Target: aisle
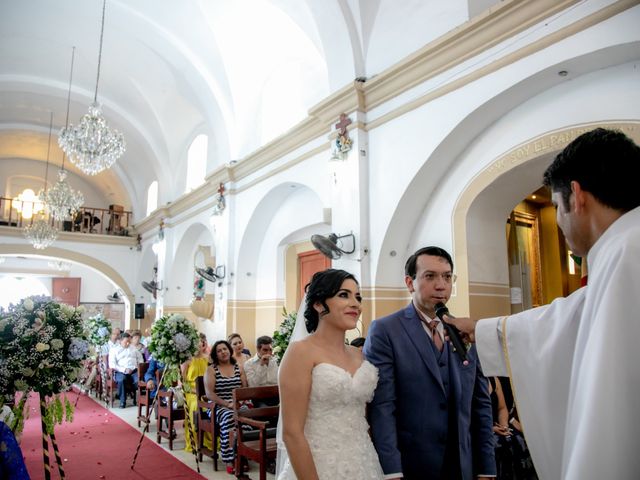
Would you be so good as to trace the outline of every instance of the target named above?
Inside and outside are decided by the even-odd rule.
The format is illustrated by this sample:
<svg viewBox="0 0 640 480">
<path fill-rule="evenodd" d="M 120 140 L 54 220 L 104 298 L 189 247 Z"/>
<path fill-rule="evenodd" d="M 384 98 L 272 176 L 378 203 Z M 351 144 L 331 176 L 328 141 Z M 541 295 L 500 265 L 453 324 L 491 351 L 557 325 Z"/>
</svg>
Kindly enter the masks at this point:
<svg viewBox="0 0 640 480">
<path fill-rule="evenodd" d="M 101 479 L 205 479 L 148 438 L 144 439 L 134 470 L 129 469 L 141 433 L 89 397 L 80 396 L 73 423 L 65 423 L 56 426 L 55 433 L 58 442 L 66 476 L 68 480 Z M 27 467 L 33 480 L 44 479 L 40 416 L 37 394 L 29 398 L 29 417 L 26 422 L 21 444 Z M 50 449 L 52 479 L 60 479 L 52 449 Z M 69 400 L 73 402 L 76 397 L 76 393 L 68 393 Z"/>
</svg>

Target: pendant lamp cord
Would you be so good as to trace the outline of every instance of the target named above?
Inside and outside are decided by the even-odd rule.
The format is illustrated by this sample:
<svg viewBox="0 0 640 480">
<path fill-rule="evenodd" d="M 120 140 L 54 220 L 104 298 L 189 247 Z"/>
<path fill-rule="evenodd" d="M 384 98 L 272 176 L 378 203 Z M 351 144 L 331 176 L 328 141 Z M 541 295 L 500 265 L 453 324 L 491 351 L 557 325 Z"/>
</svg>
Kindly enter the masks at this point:
<svg viewBox="0 0 640 480">
<path fill-rule="evenodd" d="M 51 140 L 52 133 L 53 119 L 53 112 L 50 112 L 50 124 L 48 141 L 47 150 L 47 157 L 45 174 L 44 185 L 44 191 L 46 194 L 47 188 L 48 173 L 49 165 L 50 152 Z"/>
<path fill-rule="evenodd" d="M 97 72 L 96 85 L 94 97 L 94 103 L 97 103 L 97 97 L 98 87 L 100 75 L 101 59 L 102 53 L 103 39 L 105 19 L 106 0 L 103 1 L 103 6 L 101 29 L 99 47 L 98 65 Z"/>
<path fill-rule="evenodd" d="M 67 106 L 65 126 L 68 127 L 69 125 L 69 121 L 70 101 L 72 81 L 74 64 L 75 50 L 76 46 L 72 46 L 72 57 L 71 62 L 70 75 L 68 93 Z M 66 155 L 63 150 L 63 156 L 61 170 L 64 170 L 64 166 Z"/>
</svg>

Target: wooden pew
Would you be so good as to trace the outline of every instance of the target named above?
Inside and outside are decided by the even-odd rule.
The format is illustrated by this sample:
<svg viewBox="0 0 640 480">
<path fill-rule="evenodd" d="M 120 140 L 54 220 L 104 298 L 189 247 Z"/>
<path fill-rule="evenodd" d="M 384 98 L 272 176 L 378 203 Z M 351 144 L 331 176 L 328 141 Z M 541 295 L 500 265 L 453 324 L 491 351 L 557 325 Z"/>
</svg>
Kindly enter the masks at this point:
<svg viewBox="0 0 640 480">
<path fill-rule="evenodd" d="M 234 416 L 236 423 L 237 452 L 235 466 L 235 471 L 238 478 L 242 477 L 242 469 L 243 459 L 251 460 L 259 464 L 260 472 L 260 480 L 266 480 L 267 469 L 269 462 L 275 461 L 277 452 L 276 435 L 277 420 L 279 413 L 279 388 L 276 384 L 271 386 L 251 387 L 238 388 L 233 390 Z M 251 409 L 245 406 L 250 401 Z"/>
</svg>

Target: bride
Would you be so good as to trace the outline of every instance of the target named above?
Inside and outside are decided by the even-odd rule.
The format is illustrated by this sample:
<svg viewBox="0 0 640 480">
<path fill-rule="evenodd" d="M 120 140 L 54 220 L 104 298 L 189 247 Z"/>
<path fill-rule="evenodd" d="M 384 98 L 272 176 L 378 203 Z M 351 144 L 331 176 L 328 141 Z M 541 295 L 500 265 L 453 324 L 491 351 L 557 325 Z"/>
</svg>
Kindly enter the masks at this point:
<svg viewBox="0 0 640 480">
<path fill-rule="evenodd" d="M 306 479 L 332 480 L 347 479 L 382 479 L 383 475 L 376 452 L 368 434 L 368 426 L 365 416 L 366 403 L 372 399 L 378 378 L 377 369 L 364 359 L 360 350 L 345 343 L 345 331 L 355 328 L 361 312 L 361 297 L 358 284 L 353 275 L 343 270 L 329 269 L 315 274 L 307 288 L 304 316 L 299 312 L 292 340 L 305 337 L 289 345 L 280 368 L 279 379 L 282 418 L 279 424 L 284 442 L 278 453 L 279 480 Z"/>
</svg>

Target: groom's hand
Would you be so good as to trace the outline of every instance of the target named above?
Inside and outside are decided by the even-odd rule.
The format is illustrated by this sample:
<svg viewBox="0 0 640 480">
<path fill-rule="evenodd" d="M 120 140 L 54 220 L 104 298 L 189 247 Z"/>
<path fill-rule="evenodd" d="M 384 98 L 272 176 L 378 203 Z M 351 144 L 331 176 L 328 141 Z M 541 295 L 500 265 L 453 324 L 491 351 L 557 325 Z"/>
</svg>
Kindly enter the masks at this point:
<svg viewBox="0 0 640 480">
<path fill-rule="evenodd" d="M 460 331 L 464 341 L 471 343 L 475 343 L 475 328 L 477 321 L 470 318 L 462 317 L 451 317 L 447 315 L 444 315 L 443 320 L 447 323 L 456 327 Z M 447 340 L 449 340 L 447 335 Z"/>
</svg>

